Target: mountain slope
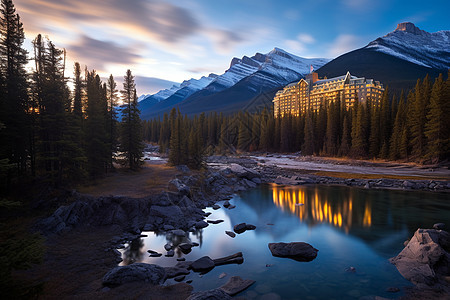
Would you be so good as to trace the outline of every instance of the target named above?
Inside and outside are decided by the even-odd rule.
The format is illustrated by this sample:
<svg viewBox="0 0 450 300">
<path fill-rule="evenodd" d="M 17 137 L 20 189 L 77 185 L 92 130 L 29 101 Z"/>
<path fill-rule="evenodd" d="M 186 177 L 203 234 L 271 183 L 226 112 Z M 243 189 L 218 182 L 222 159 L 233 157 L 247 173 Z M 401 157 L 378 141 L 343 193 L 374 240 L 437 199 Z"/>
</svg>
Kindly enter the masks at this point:
<svg viewBox="0 0 450 300">
<path fill-rule="evenodd" d="M 447 70 L 450 66 L 450 31 L 440 31 L 433 33 L 429 33 L 418 28 L 413 23 L 407 22 L 398 24 L 397 28 L 392 32 L 383 37 L 377 39 L 368 44 L 365 48 L 388 54 L 411 62 L 422 66 L 440 70 Z"/>
<path fill-rule="evenodd" d="M 150 109 L 159 103 L 173 96 L 173 99 L 169 102 L 173 105 L 183 100 L 197 91 L 202 89 L 211 83 L 218 76 L 214 74 L 211 74 L 207 77 L 204 76 L 197 80 L 192 78 L 188 80 L 183 81 L 180 85 L 174 85 L 169 89 L 165 89 L 160 91 L 155 94 L 146 96 L 139 100 L 139 109 L 142 111 L 146 111 Z"/>
<path fill-rule="evenodd" d="M 204 111 L 234 111 L 244 106 L 251 99 L 261 94 L 276 88 L 280 88 L 293 81 L 297 80 L 310 71 L 310 66 L 318 68 L 330 60 L 326 59 L 309 59 L 298 57 L 278 48 L 275 48 L 267 54 L 258 53 L 252 57 L 245 56 L 241 59 L 235 58 L 231 61 L 230 68 L 223 74 L 214 79 L 209 85 L 181 101 L 174 100 L 175 94 L 142 113 L 144 119 L 155 117 L 170 110 L 175 104 L 179 107 L 183 114 L 193 115 Z"/>
<path fill-rule="evenodd" d="M 355 75 L 368 78 L 372 78 L 381 82 L 392 90 L 398 92 L 403 89 L 409 89 L 415 86 L 417 78 L 422 78 L 429 74 L 431 78 L 437 77 L 441 73 L 446 73 L 446 68 L 450 67 L 450 39 L 446 41 L 445 36 L 450 36 L 450 31 L 442 31 L 431 34 L 421 30 L 410 23 L 400 23 L 395 31 L 373 41 L 363 48 L 349 52 L 340 56 L 326 64 L 317 71 L 321 77 L 327 76 L 328 78 L 342 75 L 348 71 Z"/>
</svg>

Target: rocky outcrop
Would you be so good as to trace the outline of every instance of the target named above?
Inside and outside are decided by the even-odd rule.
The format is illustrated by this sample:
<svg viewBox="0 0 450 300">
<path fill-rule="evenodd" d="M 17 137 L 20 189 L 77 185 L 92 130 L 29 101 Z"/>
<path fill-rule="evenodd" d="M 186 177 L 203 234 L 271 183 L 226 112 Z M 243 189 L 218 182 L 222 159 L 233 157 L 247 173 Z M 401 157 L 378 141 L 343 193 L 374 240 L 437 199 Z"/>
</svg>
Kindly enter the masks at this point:
<svg viewBox="0 0 450 300">
<path fill-rule="evenodd" d="M 268 246 L 273 256 L 290 258 L 298 261 L 307 262 L 314 260 L 317 256 L 318 250 L 311 246 L 310 244 L 302 242 L 297 242 L 285 243 L 281 242 L 279 243 L 269 243 Z"/>
<path fill-rule="evenodd" d="M 243 291 L 256 282 L 253 280 L 247 279 L 245 280 L 238 276 L 232 276 L 225 285 L 221 286 L 220 289 L 222 290 L 226 293 L 231 296 L 233 296 Z"/>
<path fill-rule="evenodd" d="M 235 225 L 233 228 L 234 232 L 240 234 L 246 231 L 247 230 L 255 230 L 256 228 L 256 226 L 251 224 L 242 223 Z"/>
<path fill-rule="evenodd" d="M 210 290 L 193 293 L 187 300 L 225 300 L 232 299 L 232 297 L 220 289 L 212 289 L 214 290 Z"/>
<path fill-rule="evenodd" d="M 395 257 L 389 260 L 395 265 L 402 276 L 413 283 L 419 288 L 424 289 L 431 288 L 444 291 L 450 294 L 450 283 L 447 281 L 450 275 L 450 234 L 444 230 L 428 229 L 418 229 L 404 249 Z"/>
<path fill-rule="evenodd" d="M 127 266 L 120 266 L 116 267 L 104 275 L 103 280 L 103 285 L 108 286 L 117 286 L 125 283 L 130 282 L 142 281 L 146 283 L 155 285 L 163 283 L 165 279 L 166 274 L 165 269 L 157 265 L 151 264 L 139 263 L 135 263 Z"/>
</svg>

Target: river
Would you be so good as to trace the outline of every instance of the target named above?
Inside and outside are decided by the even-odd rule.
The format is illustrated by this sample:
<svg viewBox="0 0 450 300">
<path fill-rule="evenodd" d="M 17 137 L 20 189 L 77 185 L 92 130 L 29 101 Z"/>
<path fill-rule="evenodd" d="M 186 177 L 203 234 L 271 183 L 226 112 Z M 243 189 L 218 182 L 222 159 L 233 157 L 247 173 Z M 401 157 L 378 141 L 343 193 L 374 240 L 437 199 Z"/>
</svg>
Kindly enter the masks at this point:
<svg viewBox="0 0 450 300">
<path fill-rule="evenodd" d="M 124 261 L 122 265 L 135 261 L 157 264 L 163 266 L 172 266 L 176 264 L 176 258 L 183 257 L 191 261 L 206 255 L 214 259 L 242 251 L 244 258 L 244 264 L 220 266 L 203 275 L 192 272 L 184 280 L 191 280 L 195 291 L 217 288 L 226 282 L 230 276 L 238 275 L 245 279 L 252 279 L 257 282 L 239 295 L 251 299 L 346 299 L 357 299 L 364 296 L 374 295 L 391 298 L 402 295 L 402 288 L 411 284 L 400 275 L 395 267 L 388 262 L 389 258 L 398 254 L 403 248 L 403 242 L 412 236 L 416 228 L 431 228 L 434 223 L 443 222 L 450 226 L 450 204 L 447 194 L 414 191 L 376 190 L 330 186 L 289 186 L 264 185 L 235 195 L 230 201 L 237 208 L 214 210 L 210 208 L 205 210 L 212 213 L 207 220 L 225 220 L 217 225 L 211 224 L 205 229 L 190 234 L 188 238 L 181 239 L 165 233 L 144 232 L 148 237 L 135 241 L 122 250 Z M 317 258 L 310 262 L 300 262 L 285 258 L 273 257 L 268 248 L 268 242 L 306 242 L 319 250 Z M 147 249 L 151 249 L 165 254 L 164 245 L 169 242 L 175 245 L 185 241 L 200 243 L 187 255 L 176 249 L 174 257 L 148 257 Z M 256 230 L 238 234 L 234 239 L 225 234 L 225 230 L 232 230 L 234 225 L 244 222 L 256 225 Z M 400 293 L 387 292 L 388 288 L 400 288 Z M 174 283 L 173 278 L 165 284 Z"/>
</svg>

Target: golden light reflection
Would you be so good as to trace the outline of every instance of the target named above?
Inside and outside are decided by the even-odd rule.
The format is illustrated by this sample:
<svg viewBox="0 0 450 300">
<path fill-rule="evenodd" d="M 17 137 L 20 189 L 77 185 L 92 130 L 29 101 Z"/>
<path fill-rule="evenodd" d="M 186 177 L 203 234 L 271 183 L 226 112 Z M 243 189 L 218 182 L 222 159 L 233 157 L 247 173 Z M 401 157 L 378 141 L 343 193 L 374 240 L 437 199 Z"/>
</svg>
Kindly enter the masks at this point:
<svg viewBox="0 0 450 300">
<path fill-rule="evenodd" d="M 297 216 L 302 221 L 309 221 L 313 223 L 328 223 L 335 227 L 344 229 L 347 234 L 351 226 L 358 225 L 368 227 L 372 225 L 371 202 L 367 200 L 363 206 L 358 205 L 356 211 L 354 206 L 353 199 L 351 194 L 347 195 L 345 199 L 339 198 L 332 201 L 326 195 L 326 193 L 319 193 L 319 188 L 315 189 L 312 193 L 302 189 L 291 189 L 274 185 L 272 193 L 274 204 L 282 209 L 282 211 L 289 211 Z"/>
</svg>

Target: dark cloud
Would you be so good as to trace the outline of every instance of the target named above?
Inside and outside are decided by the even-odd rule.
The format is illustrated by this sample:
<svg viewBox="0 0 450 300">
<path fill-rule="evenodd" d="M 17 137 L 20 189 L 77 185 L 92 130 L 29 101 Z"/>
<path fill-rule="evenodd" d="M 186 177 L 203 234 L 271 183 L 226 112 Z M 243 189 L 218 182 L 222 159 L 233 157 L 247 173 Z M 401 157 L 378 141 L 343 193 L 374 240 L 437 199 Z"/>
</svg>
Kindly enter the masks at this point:
<svg viewBox="0 0 450 300">
<path fill-rule="evenodd" d="M 71 57 L 84 59 L 86 61 L 80 61 L 81 65 L 86 65 L 91 69 L 93 68 L 102 71 L 104 70 L 104 65 L 108 63 L 131 65 L 142 56 L 140 56 L 132 52 L 128 49 L 111 42 L 97 40 L 83 35 L 81 39 L 75 44 L 68 48 L 68 52 Z"/>
<path fill-rule="evenodd" d="M 26 19 L 30 19 L 37 28 L 41 29 L 45 28 L 45 20 L 50 20 L 59 22 L 65 26 L 73 25 L 75 28 L 80 21 L 115 24 L 129 30 L 129 34 L 148 35 L 166 43 L 175 43 L 197 32 L 201 27 L 198 21 L 191 12 L 183 8 L 165 2 L 148 0 L 135 0 L 131 1 L 117 0 L 16 0 L 19 13 L 24 14 Z"/>
<path fill-rule="evenodd" d="M 136 76 L 135 79 L 136 87 L 138 95 L 139 96 L 143 94 L 153 94 L 163 89 L 167 89 L 171 87 L 175 84 L 180 84 L 175 82 L 154 77 Z M 123 77 L 124 74 L 119 74 L 113 75 L 116 82 L 118 90 L 121 90 L 123 87 Z M 107 82 L 107 78 L 101 77 L 102 82 Z"/>
<path fill-rule="evenodd" d="M 150 77 L 136 76 L 135 80 L 138 92 L 142 94 L 146 94 L 150 93 L 152 94 L 157 92 L 160 90 L 169 88 L 178 83 L 158 78 Z"/>
</svg>

